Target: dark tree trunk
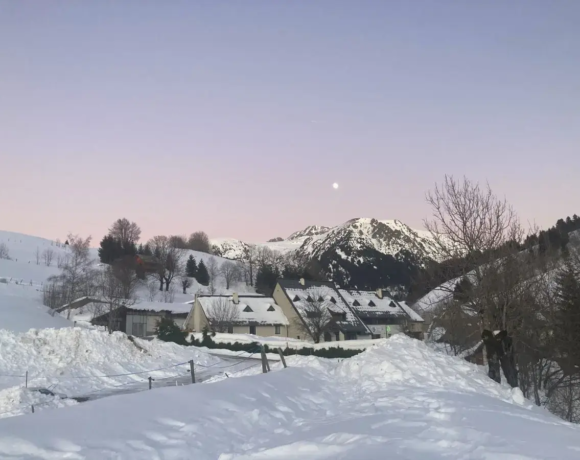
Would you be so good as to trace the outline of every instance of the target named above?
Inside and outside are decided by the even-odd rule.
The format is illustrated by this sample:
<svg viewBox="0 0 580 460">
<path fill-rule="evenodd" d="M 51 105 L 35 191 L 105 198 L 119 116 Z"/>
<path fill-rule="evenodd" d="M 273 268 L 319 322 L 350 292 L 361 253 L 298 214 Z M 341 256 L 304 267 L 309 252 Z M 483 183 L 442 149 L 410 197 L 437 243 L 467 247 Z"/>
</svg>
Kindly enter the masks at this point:
<svg viewBox="0 0 580 460">
<path fill-rule="evenodd" d="M 162 291 L 163 291 L 164 282 L 163 279 L 160 279 L 160 286 L 159 290 Z"/>
</svg>

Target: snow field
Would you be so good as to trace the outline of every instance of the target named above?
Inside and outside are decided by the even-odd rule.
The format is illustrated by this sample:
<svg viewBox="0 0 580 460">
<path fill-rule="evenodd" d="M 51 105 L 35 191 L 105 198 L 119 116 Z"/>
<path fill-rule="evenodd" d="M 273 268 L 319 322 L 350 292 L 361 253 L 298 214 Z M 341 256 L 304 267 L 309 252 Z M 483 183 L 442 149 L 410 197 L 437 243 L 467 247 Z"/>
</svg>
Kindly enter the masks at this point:
<svg viewBox="0 0 580 460">
<path fill-rule="evenodd" d="M 216 383 L 163 389 L 121 396 L 115 396 L 59 410 L 0 420 L 0 457 L 15 459 L 162 459 L 230 460 L 351 459 L 364 460 L 389 458 L 410 460 L 463 459 L 485 460 L 578 459 L 580 454 L 580 427 L 566 423 L 521 398 L 517 393 L 492 381 L 476 366 L 429 350 L 423 343 L 401 336 L 395 336 L 350 359 L 328 360 L 311 357 L 290 357 L 288 370 L 275 363 L 270 374 L 249 377 L 250 370 L 235 374 Z"/>
<path fill-rule="evenodd" d="M 28 388 L 48 388 L 55 393 L 70 396 L 82 396 L 133 384 L 145 385 L 149 376 L 158 379 L 183 376 L 189 374 L 188 361 L 193 359 L 196 365 L 215 365 L 221 360 L 194 347 L 185 347 L 172 343 L 134 339 L 133 343 L 125 334 L 118 332 L 111 334 L 103 331 L 78 328 L 32 330 L 19 334 L 0 330 L 0 417 L 30 413 L 30 398 L 37 398 L 35 403 L 48 402 L 57 407 L 63 403 L 57 399 L 24 389 L 26 372 L 28 372 Z"/>
</svg>

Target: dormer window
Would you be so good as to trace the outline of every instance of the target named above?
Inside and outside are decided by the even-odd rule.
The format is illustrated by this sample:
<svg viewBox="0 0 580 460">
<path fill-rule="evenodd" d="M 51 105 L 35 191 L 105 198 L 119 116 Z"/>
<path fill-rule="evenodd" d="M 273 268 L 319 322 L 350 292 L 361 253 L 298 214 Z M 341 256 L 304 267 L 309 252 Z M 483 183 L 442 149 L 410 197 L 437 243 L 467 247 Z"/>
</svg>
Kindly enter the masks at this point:
<svg viewBox="0 0 580 460">
<path fill-rule="evenodd" d="M 243 310 L 243 312 L 253 312 L 253 310 L 249 307 L 251 306 L 246 306 Z"/>
<path fill-rule="evenodd" d="M 313 302 L 313 300 L 311 296 L 309 294 L 308 297 L 306 299 L 307 302 Z"/>
<path fill-rule="evenodd" d="M 324 300 L 325 299 L 321 296 L 319 296 L 318 299 L 319 302 L 323 302 Z"/>
<path fill-rule="evenodd" d="M 269 312 L 273 312 L 275 311 L 275 307 L 274 309 L 273 305 L 270 305 L 268 309 L 266 310 Z"/>
<path fill-rule="evenodd" d="M 371 299 L 368 303 L 368 306 L 371 307 L 376 307 L 376 305 Z"/>
<path fill-rule="evenodd" d="M 292 300 L 294 301 L 292 302 L 295 302 L 300 301 L 300 297 L 297 295 L 295 295 Z"/>
<path fill-rule="evenodd" d="M 360 303 L 356 300 L 354 300 L 353 305 L 354 306 L 358 307 L 359 305 L 360 307 Z"/>
<path fill-rule="evenodd" d="M 396 306 L 392 300 L 389 305 L 389 307 L 394 308 L 396 308 Z"/>
<path fill-rule="evenodd" d="M 334 297 L 330 297 L 330 302 L 333 302 L 331 303 L 336 304 L 336 299 Z"/>
</svg>

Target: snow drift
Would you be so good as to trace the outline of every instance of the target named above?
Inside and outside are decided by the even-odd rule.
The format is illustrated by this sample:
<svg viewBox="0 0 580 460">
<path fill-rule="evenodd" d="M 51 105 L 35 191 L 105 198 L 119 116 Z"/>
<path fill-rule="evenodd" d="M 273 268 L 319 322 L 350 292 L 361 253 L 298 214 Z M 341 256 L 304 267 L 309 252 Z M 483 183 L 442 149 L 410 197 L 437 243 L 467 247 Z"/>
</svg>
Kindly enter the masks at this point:
<svg viewBox="0 0 580 460">
<path fill-rule="evenodd" d="M 28 371 L 28 388 L 49 388 L 54 392 L 74 397 L 131 384 L 142 383 L 150 376 L 161 379 L 183 375 L 189 373 L 189 365 L 170 367 L 193 359 L 196 364 L 214 364 L 220 360 L 194 347 L 185 347 L 161 341 L 130 340 L 128 336 L 119 332 L 111 334 L 98 330 L 76 328 L 30 330 L 20 334 L 0 330 L 0 418 L 30 412 L 30 398 L 38 397 L 38 392 L 31 396 L 29 391 L 23 389 Z M 50 403 L 51 398 L 45 395 L 36 402 Z M 163 369 L 153 372 L 146 372 L 153 369 Z M 53 406 L 59 406 L 59 400 Z"/>
<path fill-rule="evenodd" d="M 423 343 L 401 336 L 396 336 L 351 359 L 338 362 L 309 357 L 293 357 L 288 360 L 291 367 L 264 375 L 240 378 L 228 378 L 218 383 L 159 389 L 142 393 L 113 397 L 58 410 L 0 420 L 0 456 L 4 458 L 137 459 L 184 458 L 230 460 L 253 459 L 416 459 L 577 459 L 580 455 L 580 428 L 562 421 L 525 401 L 520 394 L 489 380 L 478 367 L 429 350 Z"/>
</svg>

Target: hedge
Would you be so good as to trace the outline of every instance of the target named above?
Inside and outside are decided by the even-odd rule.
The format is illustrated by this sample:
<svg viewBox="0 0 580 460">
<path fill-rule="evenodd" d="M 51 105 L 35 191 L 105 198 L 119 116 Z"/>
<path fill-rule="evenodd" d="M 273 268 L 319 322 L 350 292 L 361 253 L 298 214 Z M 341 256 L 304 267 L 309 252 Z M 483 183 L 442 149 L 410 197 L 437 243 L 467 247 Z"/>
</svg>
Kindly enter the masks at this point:
<svg viewBox="0 0 580 460">
<path fill-rule="evenodd" d="M 282 349 L 284 355 L 287 356 L 293 355 L 314 356 L 325 358 L 349 358 L 358 354 L 364 351 L 363 349 L 345 349 L 337 347 L 322 348 L 318 349 L 312 348 L 306 348 L 294 349 L 287 347 Z M 211 349 L 226 349 L 239 352 L 243 351 L 253 353 L 260 349 L 261 344 L 257 342 L 247 343 L 236 342 L 234 343 L 221 343 L 215 342 L 209 334 L 204 333 L 201 340 L 196 339 L 192 336 L 190 344 L 195 346 L 204 347 Z M 263 350 L 267 353 L 278 353 L 277 348 L 269 347 L 266 343 Z"/>
</svg>

